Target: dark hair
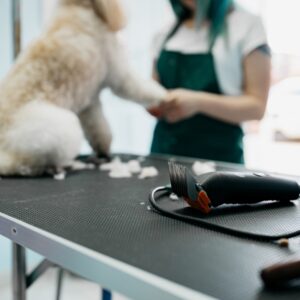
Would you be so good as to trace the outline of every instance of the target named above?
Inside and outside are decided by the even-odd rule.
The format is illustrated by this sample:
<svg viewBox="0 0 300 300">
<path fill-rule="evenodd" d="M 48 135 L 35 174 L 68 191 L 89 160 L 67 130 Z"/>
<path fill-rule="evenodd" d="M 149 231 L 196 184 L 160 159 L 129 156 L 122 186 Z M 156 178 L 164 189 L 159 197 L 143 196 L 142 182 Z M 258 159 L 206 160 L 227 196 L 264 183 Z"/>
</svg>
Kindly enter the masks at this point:
<svg viewBox="0 0 300 300">
<path fill-rule="evenodd" d="M 218 36 L 223 30 L 226 18 L 229 11 L 233 4 L 233 0 L 196 0 L 196 24 L 199 28 L 204 20 L 210 21 L 210 40 L 211 46 L 215 40 Z M 187 7 L 179 0 L 170 0 L 172 7 L 180 25 L 184 21 L 192 16 L 192 11 Z"/>
</svg>

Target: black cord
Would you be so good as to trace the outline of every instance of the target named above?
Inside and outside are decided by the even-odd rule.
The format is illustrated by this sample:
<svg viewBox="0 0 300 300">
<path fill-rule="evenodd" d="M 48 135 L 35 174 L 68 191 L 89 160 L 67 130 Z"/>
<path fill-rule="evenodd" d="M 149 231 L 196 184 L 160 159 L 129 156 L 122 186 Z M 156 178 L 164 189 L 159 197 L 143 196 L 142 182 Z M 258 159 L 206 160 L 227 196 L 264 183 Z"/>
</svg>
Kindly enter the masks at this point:
<svg viewBox="0 0 300 300">
<path fill-rule="evenodd" d="M 149 200 L 150 203 L 155 210 L 162 215 L 183 221 L 199 225 L 207 229 L 216 231 L 237 237 L 242 238 L 265 242 L 273 242 L 278 241 L 281 239 L 287 239 L 295 237 L 300 236 L 300 230 L 295 231 L 290 233 L 279 235 L 269 235 L 257 234 L 244 231 L 237 230 L 223 226 L 211 223 L 198 218 L 184 215 L 164 209 L 158 205 L 157 200 L 161 199 L 164 196 L 170 195 L 172 193 L 172 189 L 166 185 L 162 187 L 158 187 L 153 190 L 150 195 Z M 161 194 L 156 198 L 156 195 L 159 193 Z"/>
</svg>

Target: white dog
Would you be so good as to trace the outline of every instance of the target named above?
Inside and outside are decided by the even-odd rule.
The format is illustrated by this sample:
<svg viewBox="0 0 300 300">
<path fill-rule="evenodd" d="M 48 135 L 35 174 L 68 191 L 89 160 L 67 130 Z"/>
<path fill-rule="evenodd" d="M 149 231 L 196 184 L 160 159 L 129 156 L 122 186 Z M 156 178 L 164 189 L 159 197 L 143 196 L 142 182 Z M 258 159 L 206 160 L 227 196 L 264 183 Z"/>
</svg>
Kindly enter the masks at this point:
<svg viewBox="0 0 300 300">
<path fill-rule="evenodd" d="M 79 152 L 84 133 L 96 154 L 108 154 L 110 149 L 111 135 L 108 125 L 101 109 L 99 94 L 103 88 L 109 87 L 117 94 L 124 98 L 130 99 L 145 105 L 151 105 L 156 104 L 164 98 L 166 93 L 164 89 L 154 82 L 141 80 L 130 71 L 115 33 L 124 26 L 124 18 L 117 0 L 60 0 L 54 19 L 44 34 L 25 51 L 19 57 L 9 73 L 0 85 L 0 175 L 39 175 L 49 168 L 62 168 L 70 165 Z"/>
</svg>

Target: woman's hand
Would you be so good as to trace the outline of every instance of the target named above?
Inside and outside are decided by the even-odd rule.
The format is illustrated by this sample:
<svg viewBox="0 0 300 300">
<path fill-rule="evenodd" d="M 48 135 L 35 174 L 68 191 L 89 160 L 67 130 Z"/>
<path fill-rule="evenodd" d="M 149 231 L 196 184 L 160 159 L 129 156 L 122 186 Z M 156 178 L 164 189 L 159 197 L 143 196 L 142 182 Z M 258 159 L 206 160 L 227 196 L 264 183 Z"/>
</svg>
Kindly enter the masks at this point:
<svg viewBox="0 0 300 300">
<path fill-rule="evenodd" d="M 194 91 L 183 89 L 175 89 L 168 93 L 166 101 L 162 102 L 160 106 L 161 106 L 161 110 L 164 117 L 168 122 L 173 123 L 189 118 L 193 116 L 199 112 L 199 106 L 201 98 L 200 95 L 202 94 L 199 92 L 195 93 Z"/>
<path fill-rule="evenodd" d="M 200 102 L 199 97 L 199 91 L 197 94 L 192 91 L 184 89 L 177 89 L 169 92 L 166 97 L 164 101 L 162 101 L 159 105 L 151 107 L 147 109 L 150 114 L 158 118 L 165 118 L 168 122 L 172 123 L 177 122 L 190 117 L 194 115 L 198 112 L 199 102 Z"/>
<path fill-rule="evenodd" d="M 163 117 L 163 113 L 162 110 L 161 105 L 156 105 L 158 106 L 152 106 L 147 108 L 147 112 L 153 116 L 154 117 L 158 118 L 158 119 Z"/>
</svg>

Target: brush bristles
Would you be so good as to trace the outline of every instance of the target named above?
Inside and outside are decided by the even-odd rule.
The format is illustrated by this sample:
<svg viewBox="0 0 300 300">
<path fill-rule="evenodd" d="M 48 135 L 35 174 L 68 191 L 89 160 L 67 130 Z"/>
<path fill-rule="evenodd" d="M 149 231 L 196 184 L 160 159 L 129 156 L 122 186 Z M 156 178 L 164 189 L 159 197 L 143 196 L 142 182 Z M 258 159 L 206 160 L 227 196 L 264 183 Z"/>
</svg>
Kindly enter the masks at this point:
<svg viewBox="0 0 300 300">
<path fill-rule="evenodd" d="M 184 196 L 188 196 L 187 190 L 186 171 L 186 167 L 183 166 L 179 164 L 177 164 L 173 162 L 168 162 L 169 168 L 169 173 L 172 189 L 175 194 L 180 197 Z"/>
</svg>

